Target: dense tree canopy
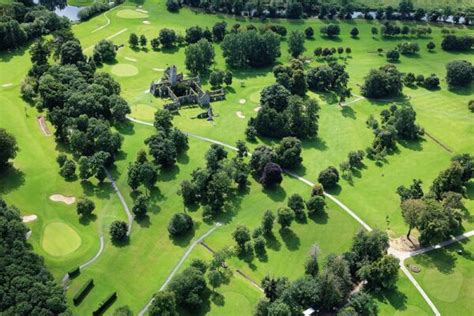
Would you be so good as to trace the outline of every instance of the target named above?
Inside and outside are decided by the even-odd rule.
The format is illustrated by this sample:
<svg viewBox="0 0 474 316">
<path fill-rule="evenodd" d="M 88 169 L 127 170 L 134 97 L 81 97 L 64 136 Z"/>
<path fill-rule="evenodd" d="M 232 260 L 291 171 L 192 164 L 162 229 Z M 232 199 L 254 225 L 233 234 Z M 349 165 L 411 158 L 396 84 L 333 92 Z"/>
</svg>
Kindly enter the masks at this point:
<svg viewBox="0 0 474 316">
<path fill-rule="evenodd" d="M 399 95 L 402 91 L 403 86 L 401 78 L 401 74 L 394 65 L 387 64 L 383 66 L 378 69 L 372 69 L 366 77 L 363 85 L 361 90 L 363 95 L 369 98 L 381 98 L 395 96 Z"/>
<path fill-rule="evenodd" d="M 448 63 L 446 66 L 447 71 L 446 76 L 446 82 L 451 86 L 465 86 L 470 84 L 474 79 L 474 68 L 471 62 L 464 60 L 458 60 Z"/>
<path fill-rule="evenodd" d="M 15 137 L 7 132 L 4 128 L 0 128 L 0 171 L 2 171 L 7 165 L 10 159 L 11 159 L 15 158 L 17 153 L 18 149 L 17 143 Z"/>
</svg>

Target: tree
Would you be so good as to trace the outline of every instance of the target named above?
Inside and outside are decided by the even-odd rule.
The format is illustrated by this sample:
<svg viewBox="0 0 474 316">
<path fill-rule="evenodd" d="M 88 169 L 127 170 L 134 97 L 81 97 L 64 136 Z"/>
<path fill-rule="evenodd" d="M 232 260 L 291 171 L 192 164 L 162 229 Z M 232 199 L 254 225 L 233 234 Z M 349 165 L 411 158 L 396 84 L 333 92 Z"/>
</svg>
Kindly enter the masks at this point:
<svg viewBox="0 0 474 316">
<path fill-rule="evenodd" d="M 188 44 L 192 44 L 196 43 L 203 38 L 203 29 L 199 26 L 192 26 L 188 28 L 187 28 L 185 32 L 185 39 Z"/>
<path fill-rule="evenodd" d="M 169 284 L 169 291 L 174 292 L 176 299 L 177 306 L 181 306 L 189 310 L 198 310 L 203 303 L 205 298 L 206 290 L 208 290 L 204 276 L 204 274 L 199 270 L 193 267 L 189 267 L 184 270 L 180 273 L 175 276 Z"/>
<path fill-rule="evenodd" d="M 81 215 L 82 217 L 86 217 L 90 216 L 95 208 L 95 205 L 93 201 L 89 199 L 85 198 L 80 198 L 77 203 L 76 210 L 78 215 Z"/>
<path fill-rule="evenodd" d="M 309 26 L 309 27 L 306 28 L 304 32 L 307 39 L 309 39 L 313 38 L 314 34 L 314 32 L 313 28 Z"/>
<path fill-rule="evenodd" d="M 402 215 L 405 222 L 409 227 L 407 235 L 407 239 L 410 240 L 410 234 L 412 229 L 418 226 L 420 216 L 424 210 L 426 206 L 423 200 L 417 199 L 407 199 L 401 203 Z"/>
<path fill-rule="evenodd" d="M 237 225 L 233 233 L 232 234 L 233 239 L 235 240 L 240 250 L 244 249 L 245 248 L 245 244 L 251 240 L 250 231 L 247 226 L 242 225 L 238 224 L 240 225 Z"/>
<path fill-rule="evenodd" d="M 116 53 L 115 47 L 112 41 L 106 40 L 101 40 L 94 46 L 93 57 L 94 61 L 99 64 L 103 62 L 112 62 L 114 59 L 115 61 Z"/>
<path fill-rule="evenodd" d="M 211 85 L 213 89 L 219 88 L 223 83 L 224 75 L 225 74 L 221 71 L 217 71 L 212 71 L 209 78 L 209 82 Z"/>
<path fill-rule="evenodd" d="M 129 36 L 129 40 L 128 42 L 131 48 L 135 48 L 137 47 L 139 43 L 139 39 L 137 35 L 138 34 L 132 33 Z"/>
<path fill-rule="evenodd" d="M 287 206 L 294 211 L 296 217 L 300 219 L 304 218 L 304 214 L 305 204 L 303 198 L 298 194 L 293 194 L 288 200 Z"/>
<path fill-rule="evenodd" d="M 216 270 L 212 270 L 207 274 L 209 283 L 211 286 L 213 291 L 215 291 L 215 288 L 219 287 L 222 284 L 223 280 L 221 272 L 220 272 Z"/>
<path fill-rule="evenodd" d="M 390 50 L 389 49 L 386 53 L 386 59 L 392 62 L 398 61 L 400 57 L 400 54 L 398 50 L 394 49 Z"/>
<path fill-rule="evenodd" d="M 135 200 L 132 209 L 133 213 L 137 216 L 142 216 L 146 215 L 148 208 L 148 198 L 144 195 L 140 194 Z"/>
<path fill-rule="evenodd" d="M 435 47 L 435 43 L 431 41 L 429 42 L 428 42 L 426 46 L 429 51 L 431 52 Z"/>
<path fill-rule="evenodd" d="M 295 58 L 296 58 L 304 52 L 305 48 L 304 49 L 305 36 L 302 32 L 298 31 L 292 31 L 288 39 L 288 50 L 291 55 Z"/>
<path fill-rule="evenodd" d="M 346 303 L 345 308 L 352 308 L 357 315 L 375 316 L 378 315 L 378 306 L 371 295 L 364 292 L 357 292 L 349 297 L 347 304 Z"/>
<path fill-rule="evenodd" d="M 155 295 L 151 305 L 148 311 L 150 316 L 178 316 L 175 294 L 170 291 L 158 291 Z"/>
<path fill-rule="evenodd" d="M 171 29 L 165 28 L 164 28 L 160 30 L 159 35 L 159 42 L 163 47 L 164 48 L 172 48 L 174 45 L 177 39 L 175 31 Z"/>
<path fill-rule="evenodd" d="M 265 240 L 263 236 L 259 236 L 254 239 L 254 249 L 256 253 L 256 254 L 261 256 L 265 254 L 266 253 L 265 244 L 266 244 Z"/>
<path fill-rule="evenodd" d="M 262 218 L 262 222 L 261 226 L 264 234 L 269 235 L 271 235 L 275 219 L 275 216 L 272 211 L 268 210 L 266 210 Z"/>
<path fill-rule="evenodd" d="M 282 175 L 282 171 L 281 167 L 277 164 L 272 162 L 270 162 L 265 165 L 260 181 L 264 187 L 272 187 L 276 185 L 279 185 L 283 179 Z"/>
<path fill-rule="evenodd" d="M 287 13 L 287 18 L 292 19 L 300 19 L 303 13 L 303 7 L 301 3 L 297 2 L 292 2 L 288 4 L 286 15 Z"/>
<path fill-rule="evenodd" d="M 110 228 L 109 233 L 113 242 L 119 242 L 123 241 L 127 238 L 128 232 L 128 226 L 126 222 L 122 221 L 114 221 L 110 226 Z"/>
<path fill-rule="evenodd" d="M 178 12 L 180 7 L 178 1 L 174 0 L 167 0 L 166 3 L 167 10 L 170 12 Z"/>
<path fill-rule="evenodd" d="M 80 44 L 77 40 L 72 40 L 65 43 L 61 46 L 60 57 L 60 61 L 62 65 L 71 64 L 76 64 L 80 62 L 84 62 L 85 61 L 85 57 L 83 54 L 82 48 Z"/>
<path fill-rule="evenodd" d="M 411 184 L 409 188 L 407 188 L 403 185 L 398 187 L 396 192 L 400 197 L 401 202 L 402 202 L 409 199 L 420 199 L 422 198 L 424 194 L 422 188 L 422 181 L 418 179 L 413 179 L 413 183 Z"/>
<path fill-rule="evenodd" d="M 233 85 L 232 84 L 233 76 L 232 72 L 228 71 L 227 70 L 224 74 L 223 80 L 226 85 L 227 86 Z"/>
<path fill-rule="evenodd" d="M 329 189 L 334 188 L 337 184 L 339 180 L 339 174 L 336 168 L 332 166 L 330 166 L 320 172 L 318 178 L 318 182 L 322 184 L 324 189 Z"/>
<path fill-rule="evenodd" d="M 72 180 L 76 176 L 75 171 L 76 173 L 76 164 L 71 160 L 67 160 L 64 164 L 60 169 L 60 175 L 64 177 L 67 180 Z"/>
<path fill-rule="evenodd" d="M 474 112 L 474 100 L 470 100 L 468 103 L 468 109 L 472 112 Z"/>
<path fill-rule="evenodd" d="M 191 217 L 187 214 L 183 213 L 178 213 L 174 214 L 170 221 L 168 225 L 168 231 L 169 233 L 172 237 L 181 236 L 189 232 L 193 227 L 193 221 Z"/>
<path fill-rule="evenodd" d="M 205 39 L 200 39 L 197 43 L 188 45 L 185 50 L 185 63 L 186 67 L 190 72 L 195 74 L 202 73 L 207 71 L 214 61 L 215 54 L 213 46 Z"/>
<path fill-rule="evenodd" d="M 426 88 L 430 90 L 434 90 L 439 88 L 440 82 L 439 78 L 435 75 L 437 74 L 431 74 L 431 75 L 426 77 L 423 84 L 425 87 Z"/>
<path fill-rule="evenodd" d="M 447 71 L 446 75 L 446 79 L 447 83 L 451 86 L 466 86 L 470 84 L 474 79 L 474 69 L 472 63 L 465 60 L 454 60 L 456 61 L 449 62 L 446 66 Z"/>
<path fill-rule="evenodd" d="M 250 167 L 252 171 L 256 176 L 260 177 L 263 173 L 265 167 L 268 163 L 277 161 L 277 157 L 275 151 L 270 146 L 262 145 L 257 147 L 251 157 L 250 162 Z"/>
<path fill-rule="evenodd" d="M 268 315 L 277 316 L 290 316 L 291 314 L 291 310 L 289 306 L 283 302 L 279 301 L 277 301 L 270 304 L 270 306 L 268 308 Z M 294 4 L 298 4 L 301 5 L 299 2 L 295 2 Z"/>
<path fill-rule="evenodd" d="M 206 273 L 207 269 L 208 269 L 208 265 L 204 260 L 198 259 L 193 259 L 191 263 L 190 262 L 190 266 L 196 268 L 202 272 L 203 274 Z"/>
<path fill-rule="evenodd" d="M 15 158 L 18 151 L 18 148 L 16 140 L 14 136 L 8 133 L 5 129 L 1 128 L 0 129 L 0 171 L 5 168 L 8 164 L 9 160 Z"/>
<path fill-rule="evenodd" d="M 320 250 L 318 244 L 313 244 L 309 252 L 308 257 L 305 263 L 305 273 L 314 277 L 318 276 L 319 270 L 318 257 Z"/>
<path fill-rule="evenodd" d="M 357 27 L 353 27 L 351 30 L 350 35 L 354 38 L 358 37 L 359 33 L 359 31 Z"/>
<path fill-rule="evenodd" d="M 361 279 L 367 280 L 367 287 L 376 290 L 385 290 L 390 289 L 394 287 L 398 278 L 399 259 L 391 255 L 384 255 L 381 259 L 371 263 L 365 265 L 359 270 L 358 275 Z"/>
<path fill-rule="evenodd" d="M 340 31 L 340 29 L 339 25 L 335 24 L 329 24 L 329 25 L 321 27 L 320 30 L 320 32 L 321 34 L 331 38 L 339 35 Z"/>
<path fill-rule="evenodd" d="M 173 166 L 175 164 L 178 154 L 176 146 L 173 140 L 168 137 L 162 130 L 156 134 L 146 139 L 144 143 L 148 145 L 150 155 L 154 157 L 155 163 L 160 165 L 166 168 Z"/>
<path fill-rule="evenodd" d="M 292 223 L 295 218 L 295 214 L 294 211 L 287 207 L 280 207 L 278 210 L 277 215 L 278 213 L 278 222 L 284 230 L 284 228 L 286 228 L 290 227 Z"/>
<path fill-rule="evenodd" d="M 129 307 L 130 306 L 125 305 L 123 306 L 119 306 L 121 307 L 116 308 L 113 314 L 113 316 L 133 316 L 133 313 Z"/>
<path fill-rule="evenodd" d="M 308 214 L 311 215 L 315 215 L 324 211 L 326 204 L 324 197 L 319 195 L 316 195 L 311 197 L 307 202 L 306 200 L 306 206 L 308 210 Z"/>
<path fill-rule="evenodd" d="M 301 165 L 302 159 L 301 155 L 302 149 L 302 144 L 300 140 L 294 137 L 284 137 L 281 141 L 278 147 L 276 148 L 275 153 L 276 153 L 279 165 L 284 168 L 291 169 L 296 168 Z"/>
<path fill-rule="evenodd" d="M 436 199 L 440 200 L 443 194 L 447 192 L 454 192 L 463 193 L 463 183 L 464 185 L 463 177 L 464 169 L 461 164 L 457 161 L 453 161 L 448 169 L 441 172 L 438 176 L 433 182 L 430 191 L 436 198 Z"/>
<path fill-rule="evenodd" d="M 378 30 L 375 26 L 371 28 L 371 33 L 373 37 L 377 35 L 378 35 Z"/>
<path fill-rule="evenodd" d="M 140 45 L 141 47 L 145 47 L 147 44 L 147 39 L 145 35 L 143 34 L 141 34 L 139 40 Z"/>
<path fill-rule="evenodd" d="M 372 69 L 366 77 L 363 85 L 361 90 L 363 95 L 369 98 L 381 98 L 399 95 L 402 91 L 403 87 L 402 81 L 401 74 L 394 65 L 388 64 L 383 66 L 378 69 Z"/>
<path fill-rule="evenodd" d="M 213 39 L 216 42 L 221 42 L 224 38 L 226 33 L 226 29 L 227 23 L 223 21 L 221 22 L 217 22 L 214 24 L 212 29 Z"/>
<path fill-rule="evenodd" d="M 48 59 L 51 53 L 49 48 L 46 42 L 40 39 L 35 41 L 35 43 L 31 46 L 30 50 L 31 60 L 33 64 L 42 65 L 44 65 L 48 63 Z"/>
<path fill-rule="evenodd" d="M 262 89 L 260 96 L 260 105 L 267 106 L 274 109 L 278 111 L 283 111 L 287 107 L 290 95 L 291 95 L 289 91 L 285 87 L 280 84 L 273 84 Z"/>
</svg>

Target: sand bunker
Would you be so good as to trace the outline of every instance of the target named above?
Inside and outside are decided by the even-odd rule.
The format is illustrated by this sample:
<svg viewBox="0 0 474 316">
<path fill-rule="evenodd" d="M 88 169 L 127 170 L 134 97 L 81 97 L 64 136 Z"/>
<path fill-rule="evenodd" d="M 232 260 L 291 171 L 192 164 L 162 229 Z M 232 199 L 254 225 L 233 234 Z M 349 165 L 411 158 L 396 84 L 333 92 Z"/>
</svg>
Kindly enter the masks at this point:
<svg viewBox="0 0 474 316">
<path fill-rule="evenodd" d="M 255 108 L 254 109 L 255 112 L 259 112 L 261 108 L 260 106 Z"/>
<path fill-rule="evenodd" d="M 148 14 L 148 11 L 146 10 L 140 9 L 136 9 L 136 11 L 143 13 Z"/>
<path fill-rule="evenodd" d="M 241 118 L 242 119 L 246 117 L 242 114 L 242 112 L 241 111 L 237 111 L 236 113 L 237 117 Z"/>
<path fill-rule="evenodd" d="M 147 25 L 151 24 L 151 22 L 146 20 L 142 22 L 144 23 L 142 24 L 147 24 Z"/>
<path fill-rule="evenodd" d="M 114 75 L 122 77 L 127 77 L 134 76 L 138 74 L 138 68 L 130 64 L 117 64 L 112 67 L 111 71 Z"/>
<path fill-rule="evenodd" d="M 25 223 L 33 222 L 33 221 L 37 220 L 37 215 L 24 215 L 26 216 L 22 216 L 22 222 Z"/>
<path fill-rule="evenodd" d="M 64 196 L 60 194 L 54 194 L 49 197 L 50 199 L 51 200 L 55 202 L 62 202 L 68 205 L 72 204 L 75 202 L 76 198 L 74 197 L 70 197 Z"/>
<path fill-rule="evenodd" d="M 46 122 L 45 118 L 42 116 L 41 116 L 37 118 L 37 120 L 41 130 L 45 136 L 51 136 L 51 133 L 48 128 Z"/>
<path fill-rule="evenodd" d="M 124 58 L 129 61 L 136 62 L 137 60 L 133 58 L 127 57 Z"/>
<path fill-rule="evenodd" d="M 2 87 L 5 88 L 13 86 L 13 83 L 5 83 L 7 84 L 2 84 Z"/>
<path fill-rule="evenodd" d="M 155 71 L 161 72 L 165 70 L 162 68 L 153 68 L 154 72 Z"/>
<path fill-rule="evenodd" d="M 240 99 L 239 102 L 241 104 L 245 104 L 246 103 L 246 99 Z"/>
</svg>

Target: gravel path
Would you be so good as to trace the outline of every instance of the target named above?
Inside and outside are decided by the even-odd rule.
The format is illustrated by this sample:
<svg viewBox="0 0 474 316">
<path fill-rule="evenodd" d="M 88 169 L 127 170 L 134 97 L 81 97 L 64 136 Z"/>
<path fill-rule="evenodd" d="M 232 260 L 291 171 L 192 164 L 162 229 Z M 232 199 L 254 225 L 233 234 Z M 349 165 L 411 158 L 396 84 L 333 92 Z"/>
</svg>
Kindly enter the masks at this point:
<svg viewBox="0 0 474 316">
<path fill-rule="evenodd" d="M 107 176 L 120 200 L 128 219 L 128 227 L 127 236 L 129 236 L 131 232 L 134 217 L 130 211 L 130 210 L 126 202 L 124 197 L 120 191 L 116 183 L 113 179 L 111 174 L 110 173 L 106 168 L 105 171 L 107 175 Z"/>
</svg>

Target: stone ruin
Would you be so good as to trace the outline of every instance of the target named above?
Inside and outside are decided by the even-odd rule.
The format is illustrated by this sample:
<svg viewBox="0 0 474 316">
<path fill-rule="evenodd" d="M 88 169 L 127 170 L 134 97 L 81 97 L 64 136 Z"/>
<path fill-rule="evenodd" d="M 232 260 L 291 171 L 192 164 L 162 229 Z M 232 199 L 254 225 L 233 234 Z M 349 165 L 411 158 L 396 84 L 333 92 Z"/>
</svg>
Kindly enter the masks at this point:
<svg viewBox="0 0 474 316">
<path fill-rule="evenodd" d="M 178 111 L 182 106 L 189 105 L 196 105 L 209 109 L 204 113 L 200 114 L 198 117 L 206 116 L 208 119 L 212 119 L 213 113 L 210 104 L 212 102 L 225 99 L 225 92 L 223 89 L 219 89 L 212 91 L 205 91 L 201 88 L 201 84 L 199 76 L 191 77 L 185 79 L 183 73 L 178 73 L 175 65 L 174 65 L 165 69 L 163 76 L 159 82 L 152 82 L 150 86 L 150 93 L 157 97 L 172 99 L 171 102 L 164 105 L 164 108 L 171 111 Z"/>
</svg>

